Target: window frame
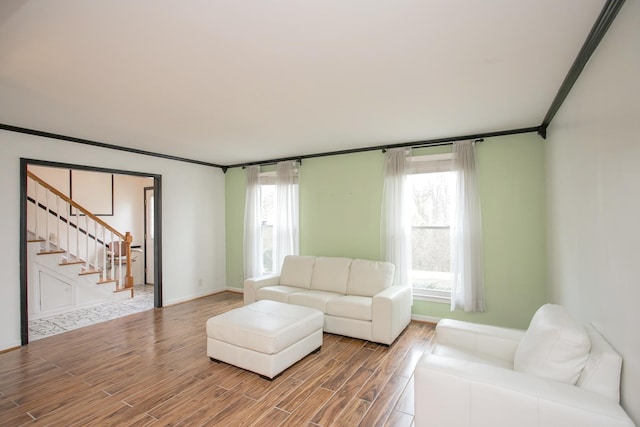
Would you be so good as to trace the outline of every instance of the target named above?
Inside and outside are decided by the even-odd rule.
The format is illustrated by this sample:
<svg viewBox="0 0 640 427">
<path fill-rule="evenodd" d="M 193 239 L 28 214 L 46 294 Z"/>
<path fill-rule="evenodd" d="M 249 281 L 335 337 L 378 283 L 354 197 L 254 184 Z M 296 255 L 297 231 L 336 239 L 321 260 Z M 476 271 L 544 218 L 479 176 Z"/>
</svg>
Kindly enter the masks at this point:
<svg viewBox="0 0 640 427">
<path fill-rule="evenodd" d="M 414 156 L 408 158 L 409 170 L 410 175 L 418 174 L 444 172 L 453 172 L 453 165 L 454 153 L 444 153 L 442 154 L 430 154 Z M 431 290 L 426 290 L 421 288 L 417 288 L 411 283 L 414 300 L 419 300 L 440 303 L 450 304 L 451 300 L 451 291 Z M 424 227 L 436 229 L 447 228 L 451 226 L 424 226 Z M 413 226 L 409 220 L 410 228 L 408 235 L 413 236 Z M 411 263 L 411 268 L 413 271 L 413 263 Z M 407 192 L 412 191 L 408 187 Z"/>
</svg>

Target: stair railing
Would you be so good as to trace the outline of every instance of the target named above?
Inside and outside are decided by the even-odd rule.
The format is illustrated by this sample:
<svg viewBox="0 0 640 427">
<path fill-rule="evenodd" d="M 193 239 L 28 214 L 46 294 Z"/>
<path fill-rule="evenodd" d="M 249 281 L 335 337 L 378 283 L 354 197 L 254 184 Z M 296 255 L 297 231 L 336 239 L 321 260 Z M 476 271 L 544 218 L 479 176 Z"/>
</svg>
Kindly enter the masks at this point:
<svg viewBox="0 0 640 427">
<path fill-rule="evenodd" d="M 101 282 L 116 282 L 118 290 L 132 289 L 134 283 L 131 267 L 131 245 L 133 238 L 129 231 L 123 234 L 102 220 L 94 214 L 36 175 L 27 170 L 27 183 L 29 188 L 30 179 L 34 182 L 33 191 L 33 198 L 35 209 L 33 220 L 34 233 L 37 239 L 44 239 L 44 251 L 65 253 L 68 263 L 83 263 L 83 273 L 100 273 Z M 63 249 L 60 231 L 61 223 L 65 223 L 66 249 Z M 39 216 L 40 207 L 45 210 L 45 216 L 44 225 L 40 225 Z M 55 216 L 55 240 L 53 234 L 50 223 L 50 216 Z M 75 240 L 75 255 L 71 250 L 73 240 Z M 85 234 L 84 245 L 81 244 L 81 234 Z M 50 197 L 55 197 L 55 203 L 50 203 Z M 81 212 L 84 216 L 84 221 L 81 221 Z M 66 212 L 66 216 L 62 216 L 60 212 Z M 55 211 L 50 207 L 55 204 Z M 123 272 L 123 264 L 127 270 Z M 75 214 L 70 213 L 76 208 Z M 70 217 L 76 217 L 74 222 Z M 44 236 L 41 234 L 44 226 Z M 89 243 L 93 239 L 93 246 Z M 102 247 L 102 256 L 99 255 Z M 51 249 L 54 244 L 56 249 Z M 92 254 L 89 249 L 94 249 Z"/>
</svg>

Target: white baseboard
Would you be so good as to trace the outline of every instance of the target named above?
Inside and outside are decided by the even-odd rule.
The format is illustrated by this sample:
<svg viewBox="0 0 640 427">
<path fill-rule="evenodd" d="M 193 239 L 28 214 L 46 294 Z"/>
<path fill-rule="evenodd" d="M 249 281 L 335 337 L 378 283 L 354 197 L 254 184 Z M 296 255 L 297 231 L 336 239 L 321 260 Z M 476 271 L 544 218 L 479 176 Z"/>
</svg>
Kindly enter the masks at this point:
<svg viewBox="0 0 640 427">
<path fill-rule="evenodd" d="M 243 294 L 244 292 L 243 288 L 233 287 L 231 287 L 227 286 L 226 289 L 228 291 Z"/>
<path fill-rule="evenodd" d="M 421 322 L 438 323 L 438 321 L 442 319 L 441 318 L 430 316 L 420 315 L 416 314 L 412 314 L 411 317 L 412 320 L 421 321 Z"/>
<path fill-rule="evenodd" d="M 163 301 L 163 307 L 165 307 L 182 303 L 219 293 L 224 291 L 224 289 L 217 289 L 208 291 L 179 298 L 173 299 L 167 301 Z"/>
</svg>

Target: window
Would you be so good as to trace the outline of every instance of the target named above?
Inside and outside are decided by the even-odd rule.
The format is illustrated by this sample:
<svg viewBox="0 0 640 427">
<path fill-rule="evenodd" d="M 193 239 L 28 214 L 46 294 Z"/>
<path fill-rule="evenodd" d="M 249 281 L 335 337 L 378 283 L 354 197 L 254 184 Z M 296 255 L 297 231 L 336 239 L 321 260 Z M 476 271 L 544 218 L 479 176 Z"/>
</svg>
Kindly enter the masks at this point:
<svg viewBox="0 0 640 427">
<path fill-rule="evenodd" d="M 274 272 L 273 260 L 274 228 L 276 217 L 276 195 L 275 172 L 266 172 L 260 174 L 261 228 L 261 236 L 262 260 L 263 274 L 270 274 Z"/>
<path fill-rule="evenodd" d="M 293 162 L 291 167 L 284 166 L 276 171 L 263 172 L 259 174 L 260 200 L 260 234 L 262 274 L 278 273 L 285 255 L 298 254 L 298 171 Z M 278 170 L 282 171 L 279 178 Z"/>
<path fill-rule="evenodd" d="M 452 280 L 451 265 L 451 226 L 453 203 L 453 196 L 455 189 L 455 173 L 451 171 L 451 154 L 414 157 L 410 159 L 410 173 L 407 180 L 409 197 L 411 232 L 411 261 L 409 277 L 414 288 L 414 297 L 445 302 L 450 300 Z"/>
</svg>

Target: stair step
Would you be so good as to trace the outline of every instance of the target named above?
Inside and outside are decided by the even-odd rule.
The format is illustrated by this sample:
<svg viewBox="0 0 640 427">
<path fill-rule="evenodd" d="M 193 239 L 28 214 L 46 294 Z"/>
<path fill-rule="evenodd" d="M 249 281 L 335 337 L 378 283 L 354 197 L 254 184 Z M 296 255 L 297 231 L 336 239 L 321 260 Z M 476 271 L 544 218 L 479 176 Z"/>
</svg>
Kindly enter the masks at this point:
<svg viewBox="0 0 640 427">
<path fill-rule="evenodd" d="M 87 270 L 80 272 L 79 275 L 84 275 L 99 274 L 103 272 L 100 270 Z"/>
<path fill-rule="evenodd" d="M 117 280 L 115 279 L 107 279 L 105 280 L 100 280 L 96 283 L 99 284 L 104 284 L 113 283 L 117 283 Z"/>
<path fill-rule="evenodd" d="M 81 260 L 70 260 L 72 261 L 67 260 L 60 263 L 58 264 L 61 266 L 67 265 L 71 265 L 84 264 L 85 261 Z"/>
<path fill-rule="evenodd" d="M 59 254 L 66 253 L 66 251 L 62 250 L 56 250 L 44 251 L 44 250 L 42 251 L 37 253 L 37 255 L 42 255 L 55 254 Z"/>
<path fill-rule="evenodd" d="M 40 238 L 34 238 L 32 239 L 27 239 L 27 243 L 40 243 L 45 242 L 45 240 Z"/>
</svg>

